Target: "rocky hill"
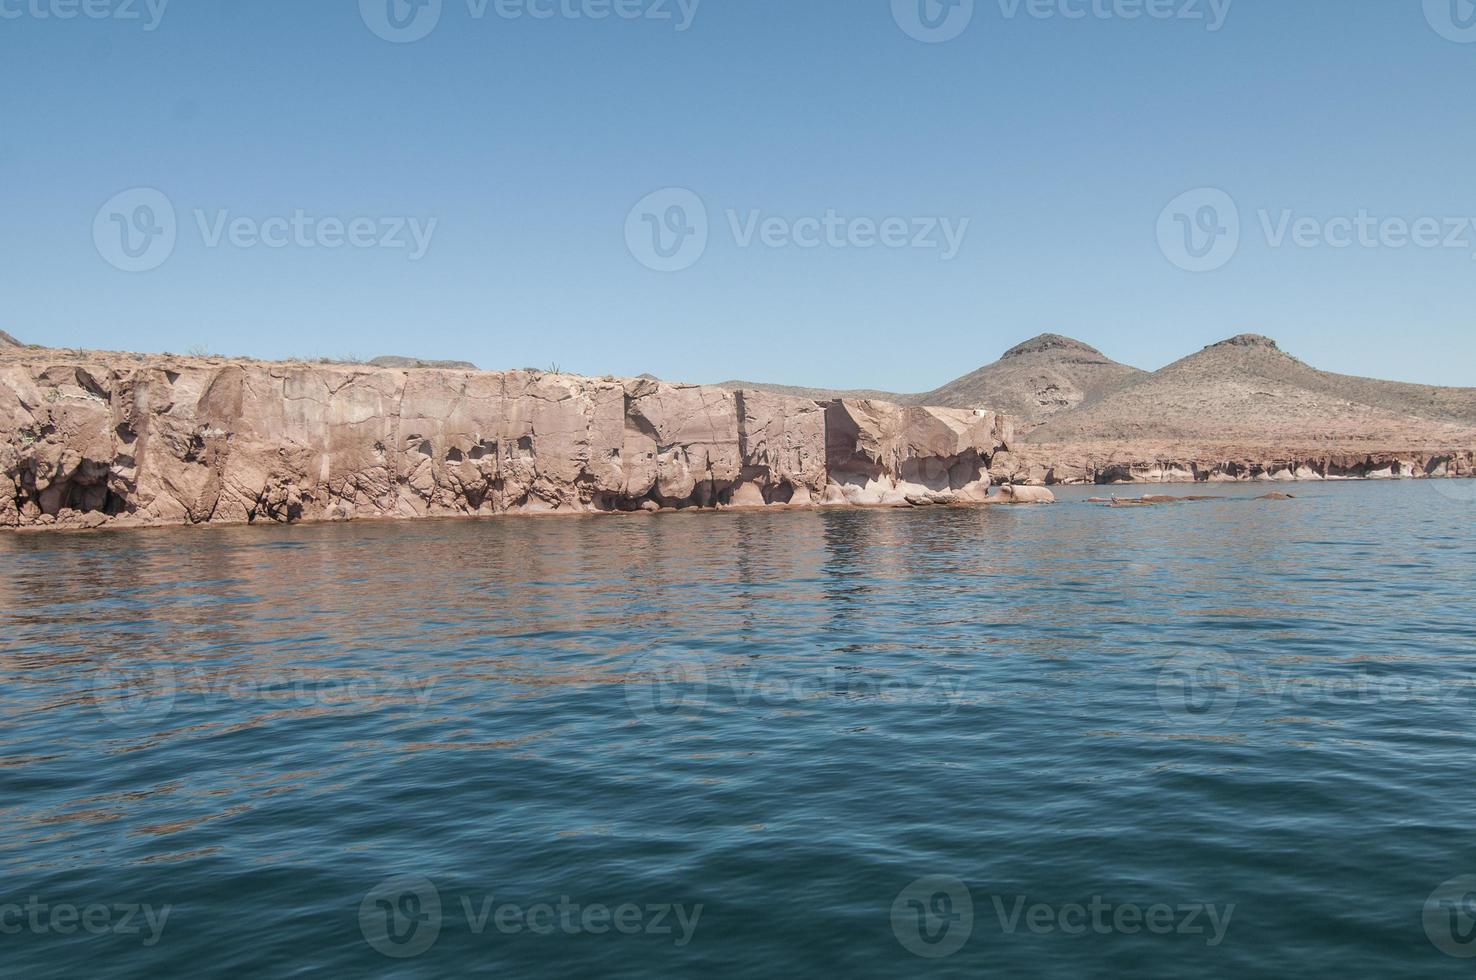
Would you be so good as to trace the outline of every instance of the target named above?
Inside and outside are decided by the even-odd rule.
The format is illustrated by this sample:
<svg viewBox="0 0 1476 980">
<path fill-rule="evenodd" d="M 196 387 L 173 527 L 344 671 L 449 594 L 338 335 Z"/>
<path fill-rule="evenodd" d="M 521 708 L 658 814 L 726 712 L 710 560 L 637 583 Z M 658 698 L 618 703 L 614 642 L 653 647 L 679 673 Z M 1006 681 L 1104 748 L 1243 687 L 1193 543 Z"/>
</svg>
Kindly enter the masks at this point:
<svg viewBox="0 0 1476 980">
<path fill-rule="evenodd" d="M 0 347 L 17 347 L 24 346 L 15 337 L 0 329 Z"/>
<path fill-rule="evenodd" d="M 1273 339 L 1247 333 L 1214 345 L 1047 420 L 1024 438 L 1033 443 L 1072 443 L 1114 441 L 1211 441 L 1277 445 L 1330 442 L 1400 445 L 1463 443 L 1476 427 L 1476 389 L 1434 387 L 1345 376 L 1317 370 L 1281 350 Z"/>
<path fill-rule="evenodd" d="M 901 404 L 971 409 L 984 408 L 1012 415 L 1020 432 L 1026 432 L 1059 413 L 1090 404 L 1148 375 L 1142 370 L 1113 361 L 1098 350 L 1078 340 L 1048 332 L 1011 348 L 998 360 L 926 393 L 905 394 L 876 390 L 843 390 L 784 386 L 732 380 L 719 386 L 730 390 L 757 389 L 798 397 L 821 399 L 847 398 L 884 400 Z"/>
<path fill-rule="evenodd" d="M 1000 359 L 928 393 L 913 397 L 914 403 L 952 407 L 987 407 L 1015 416 L 1022 433 L 1063 412 L 1094 403 L 1148 375 L 1145 371 L 1113 361 L 1091 346 L 1060 334 L 1046 333 L 1011 348 Z"/>
</svg>

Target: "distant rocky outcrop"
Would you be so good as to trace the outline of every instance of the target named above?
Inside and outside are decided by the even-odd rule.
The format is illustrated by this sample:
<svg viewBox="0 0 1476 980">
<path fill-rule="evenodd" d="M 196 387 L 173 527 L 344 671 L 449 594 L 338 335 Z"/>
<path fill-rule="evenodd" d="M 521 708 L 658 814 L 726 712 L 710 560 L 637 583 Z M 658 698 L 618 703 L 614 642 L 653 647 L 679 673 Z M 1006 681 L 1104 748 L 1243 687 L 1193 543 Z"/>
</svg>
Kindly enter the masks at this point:
<svg viewBox="0 0 1476 980">
<path fill-rule="evenodd" d="M 24 346 L 21 342 L 7 332 L 0 330 L 0 348 L 7 347 L 19 347 Z"/>
<path fill-rule="evenodd" d="M 759 390 L 791 397 L 803 398 L 820 401 L 841 400 L 845 399 L 883 401 L 894 404 L 903 405 L 914 404 L 916 396 L 872 389 L 832 389 L 736 381 L 720 382 L 717 387 L 732 391 L 745 390 Z"/>
<path fill-rule="evenodd" d="M 539 513 L 586 513 L 714 507 L 923 504 L 983 501 L 990 482 L 989 462 L 1010 436 L 1008 420 L 990 412 L 906 407 L 867 401 L 820 403 L 766 392 L 520 371 L 423 370 L 8 348 L 0 352 L 0 525 L 77 527 Z"/>
<path fill-rule="evenodd" d="M 466 370 L 475 371 L 480 370 L 477 365 L 467 361 L 445 360 L 427 360 L 415 358 L 398 356 L 379 356 L 367 362 L 369 366 L 394 369 L 433 369 Z"/>
</svg>

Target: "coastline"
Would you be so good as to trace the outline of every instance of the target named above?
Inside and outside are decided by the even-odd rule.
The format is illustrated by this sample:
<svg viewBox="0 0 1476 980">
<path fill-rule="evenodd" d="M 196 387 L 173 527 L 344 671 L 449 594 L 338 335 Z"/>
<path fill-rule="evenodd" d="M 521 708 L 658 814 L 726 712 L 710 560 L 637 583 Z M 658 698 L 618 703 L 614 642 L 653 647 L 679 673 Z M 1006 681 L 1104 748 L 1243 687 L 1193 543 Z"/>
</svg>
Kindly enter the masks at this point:
<svg viewBox="0 0 1476 980">
<path fill-rule="evenodd" d="M 1004 498 L 1016 487 L 1206 484 L 1466 477 L 1476 475 L 1476 451 L 1433 444 L 1388 448 L 1341 440 L 1294 446 L 1128 441 L 1054 445 L 1016 440 L 1014 419 L 985 409 L 930 408 L 859 399 L 821 400 L 754 390 L 529 371 L 410 368 L 24 348 L 0 350 L 0 529 L 75 529 L 471 517 L 832 507 L 916 507 L 1049 501 L 1050 495 L 1019 489 L 1020 502 Z"/>
<path fill-rule="evenodd" d="M 1392 446 L 1341 441 L 1312 445 L 1300 441 L 1262 446 L 1246 445 L 1243 440 L 1222 442 L 1167 442 L 1146 440 L 1079 443 L 1016 443 L 995 457 L 995 478 L 1042 485 L 1212 484 L 1216 483 L 1465 478 L 1476 476 L 1476 449 L 1466 445 L 1435 443 Z"/>
</svg>

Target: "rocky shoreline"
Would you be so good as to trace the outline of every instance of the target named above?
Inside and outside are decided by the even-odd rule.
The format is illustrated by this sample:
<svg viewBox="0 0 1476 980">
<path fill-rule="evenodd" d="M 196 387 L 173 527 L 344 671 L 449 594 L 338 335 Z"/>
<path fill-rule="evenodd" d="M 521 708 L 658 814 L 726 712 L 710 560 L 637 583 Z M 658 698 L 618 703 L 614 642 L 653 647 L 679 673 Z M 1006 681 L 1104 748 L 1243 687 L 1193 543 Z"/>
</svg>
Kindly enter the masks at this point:
<svg viewBox="0 0 1476 980">
<path fill-rule="evenodd" d="M 1372 449 L 1348 444 L 1320 446 L 1264 448 L 1229 443 L 1213 445 L 1106 443 L 1068 444 L 1031 443 L 1013 445 L 995 456 L 991 471 L 997 480 L 1038 485 L 1190 484 L 1250 482 L 1302 482 L 1306 481 L 1464 478 L 1476 477 L 1476 450 L 1445 445 L 1426 445 Z"/>
<path fill-rule="evenodd" d="M 79 528 L 539 514 L 604 514 L 698 509 L 964 505 L 1051 502 L 1048 486 L 1469 477 L 1476 473 L 1476 452 L 1446 445 L 1372 448 L 1344 442 L 1273 449 L 1243 444 L 1116 442 L 1053 444 L 1016 441 L 1013 418 L 987 410 L 906 406 L 866 399 L 819 399 L 765 391 L 547 373 L 242 360 L 10 347 L 0 351 L 0 528 Z"/>
<path fill-rule="evenodd" d="M 144 526 L 519 514 L 584 514 L 727 507 L 894 506 L 1012 501 L 1010 496 L 989 498 L 991 459 L 1011 438 L 1009 419 L 992 412 L 908 407 L 868 401 L 828 401 L 640 379 L 592 378 L 529 371 L 487 372 L 10 348 L 0 353 L 0 528 Z"/>
</svg>

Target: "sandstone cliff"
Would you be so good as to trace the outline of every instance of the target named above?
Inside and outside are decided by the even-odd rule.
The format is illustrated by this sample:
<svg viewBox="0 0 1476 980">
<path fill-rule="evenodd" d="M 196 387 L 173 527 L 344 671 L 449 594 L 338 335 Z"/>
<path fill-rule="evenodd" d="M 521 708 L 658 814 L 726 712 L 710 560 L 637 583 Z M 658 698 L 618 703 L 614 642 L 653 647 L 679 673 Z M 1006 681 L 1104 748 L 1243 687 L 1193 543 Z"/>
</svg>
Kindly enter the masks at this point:
<svg viewBox="0 0 1476 980">
<path fill-rule="evenodd" d="M 834 402 L 638 379 L 599 379 L 528 372 L 405 369 L 9 348 L 0 352 L 0 526 L 101 526 L 533 513 L 582 513 L 693 507 L 840 504 L 876 505 L 981 500 L 989 484 L 988 462 L 1010 436 L 1008 420 L 991 412 L 907 407 L 867 401 Z"/>
</svg>

